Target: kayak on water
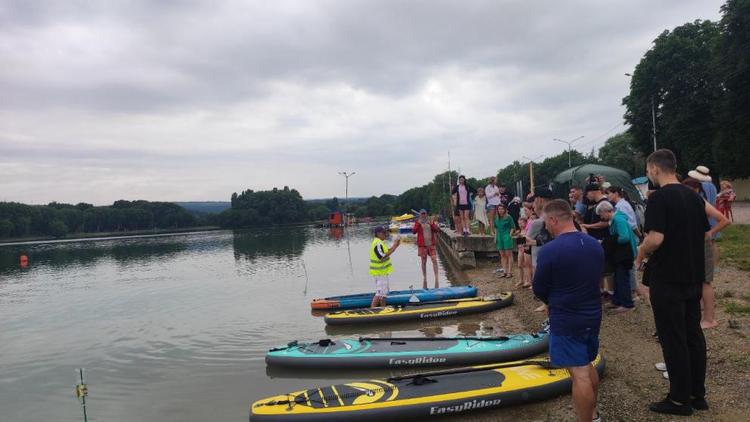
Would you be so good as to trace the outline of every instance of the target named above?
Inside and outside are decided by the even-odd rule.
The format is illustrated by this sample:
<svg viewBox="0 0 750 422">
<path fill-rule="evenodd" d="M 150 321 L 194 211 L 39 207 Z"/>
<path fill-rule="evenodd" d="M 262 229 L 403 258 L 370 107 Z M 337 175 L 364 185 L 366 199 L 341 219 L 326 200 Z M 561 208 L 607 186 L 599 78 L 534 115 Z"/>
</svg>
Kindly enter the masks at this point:
<svg viewBox="0 0 750 422">
<path fill-rule="evenodd" d="M 503 362 L 531 357 L 548 351 L 548 330 L 544 329 L 534 333 L 492 337 L 431 337 L 371 338 L 365 337 L 333 340 L 327 339 L 312 343 L 291 342 L 286 346 L 272 349 L 265 355 L 267 365 L 291 368 L 326 369 L 402 368 L 406 367 L 466 365 Z"/>
<path fill-rule="evenodd" d="M 326 314 L 325 323 L 332 325 L 406 321 L 411 320 L 424 320 L 476 313 L 487 312 L 507 306 L 513 303 L 513 296 L 511 292 L 503 292 L 498 295 L 474 298 L 454 299 L 435 302 L 413 303 L 402 305 L 338 311 Z"/>
<path fill-rule="evenodd" d="M 477 296 L 477 288 L 472 286 L 455 286 L 433 289 L 400 290 L 390 292 L 386 299 L 386 305 L 401 305 L 416 302 L 439 301 L 453 299 L 475 297 Z M 315 299 L 311 303 L 311 309 L 346 309 L 365 308 L 371 305 L 374 293 L 368 293 L 356 294 Z"/>
<path fill-rule="evenodd" d="M 536 402 L 571 392 L 572 381 L 567 369 L 554 367 L 545 359 L 530 359 L 521 361 L 443 370 L 377 380 L 362 381 L 308 389 L 271 397 L 257 401 L 250 406 L 250 421 L 356 421 L 411 420 L 435 416 L 460 414 L 474 410 L 504 407 L 518 404 Z M 604 359 L 600 354 L 592 364 L 602 377 L 605 367 Z"/>
</svg>

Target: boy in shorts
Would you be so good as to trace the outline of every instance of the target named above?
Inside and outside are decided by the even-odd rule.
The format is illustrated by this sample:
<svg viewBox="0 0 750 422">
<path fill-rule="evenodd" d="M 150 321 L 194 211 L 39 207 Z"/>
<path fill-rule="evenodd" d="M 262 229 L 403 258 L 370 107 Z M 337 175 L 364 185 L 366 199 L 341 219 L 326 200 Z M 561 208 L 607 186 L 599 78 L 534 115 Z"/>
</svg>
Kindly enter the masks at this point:
<svg viewBox="0 0 750 422">
<path fill-rule="evenodd" d="M 390 248 L 384 242 L 387 236 L 387 232 L 384 227 L 379 226 L 374 229 L 374 238 L 371 245 L 370 252 L 370 257 L 369 274 L 374 277 L 375 287 L 375 293 L 370 307 L 382 307 L 386 306 L 386 298 L 389 293 L 389 275 L 392 271 L 392 266 L 390 256 L 400 245 L 400 238 L 396 239 Z"/>
</svg>

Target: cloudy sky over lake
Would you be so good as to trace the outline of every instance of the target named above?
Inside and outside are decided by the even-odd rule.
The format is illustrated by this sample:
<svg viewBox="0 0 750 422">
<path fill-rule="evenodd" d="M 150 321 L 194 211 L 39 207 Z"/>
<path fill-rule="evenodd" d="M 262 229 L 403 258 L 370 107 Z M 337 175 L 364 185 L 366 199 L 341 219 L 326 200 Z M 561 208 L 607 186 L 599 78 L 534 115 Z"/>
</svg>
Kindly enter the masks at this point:
<svg viewBox="0 0 750 422">
<path fill-rule="evenodd" d="M 67 1 L 1 0 L 0 5 L 0 200 L 43 204 L 51 201 L 109 203 L 117 199 L 179 200 L 227 200 L 232 191 L 288 186 L 297 188 L 305 198 L 344 196 L 344 181 L 337 171 L 357 171 L 350 181 L 350 196 L 396 193 L 425 183 L 448 166 L 448 150 L 454 167 L 471 176 L 485 176 L 524 156 L 554 155 L 566 148 L 552 138 L 570 139 L 583 135 L 582 149 L 598 148 L 610 136 L 623 129 L 621 98 L 627 94 L 630 73 L 659 32 L 696 19 L 718 20 L 721 0 L 626 1 L 303 1 Z"/>
</svg>

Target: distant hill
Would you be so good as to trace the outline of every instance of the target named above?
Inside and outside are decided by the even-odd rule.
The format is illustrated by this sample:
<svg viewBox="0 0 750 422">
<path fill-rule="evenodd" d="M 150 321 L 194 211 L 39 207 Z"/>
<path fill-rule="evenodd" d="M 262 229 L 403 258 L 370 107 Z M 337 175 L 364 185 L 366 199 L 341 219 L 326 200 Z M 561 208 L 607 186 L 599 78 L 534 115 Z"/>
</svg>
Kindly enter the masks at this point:
<svg viewBox="0 0 750 422">
<path fill-rule="evenodd" d="M 176 204 L 184 208 L 190 212 L 199 214 L 214 213 L 220 213 L 225 210 L 231 208 L 231 203 L 227 201 L 197 201 L 193 202 L 173 202 Z"/>
</svg>

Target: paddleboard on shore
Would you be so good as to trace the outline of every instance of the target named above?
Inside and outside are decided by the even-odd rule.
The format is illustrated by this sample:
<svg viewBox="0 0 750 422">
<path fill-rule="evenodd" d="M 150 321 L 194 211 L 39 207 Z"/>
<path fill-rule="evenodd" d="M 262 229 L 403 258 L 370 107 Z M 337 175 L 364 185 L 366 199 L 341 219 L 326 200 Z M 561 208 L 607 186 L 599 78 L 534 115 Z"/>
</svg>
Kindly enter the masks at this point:
<svg viewBox="0 0 750 422">
<path fill-rule="evenodd" d="M 415 420 L 444 415 L 455 415 L 481 409 L 496 408 L 544 400 L 571 392 L 572 383 L 569 372 L 565 369 L 552 367 L 547 359 L 531 359 L 522 361 L 428 372 L 419 374 L 312 388 L 262 399 L 252 404 L 250 408 L 250 421 L 378 421 Z M 592 364 L 602 376 L 605 365 L 603 357 L 598 356 Z"/>
<path fill-rule="evenodd" d="M 415 297 L 418 302 L 439 301 L 453 299 L 475 297 L 477 296 L 477 288 L 472 286 L 456 286 L 431 289 L 402 290 L 390 292 L 386 299 L 386 305 L 403 305 L 414 301 Z M 314 299 L 311 303 L 311 308 L 316 310 L 323 309 L 346 309 L 365 308 L 371 305 L 374 294 L 374 292 L 365 293 Z"/>
<path fill-rule="evenodd" d="M 492 337 L 423 337 L 379 338 L 367 337 L 335 339 L 326 339 L 311 343 L 292 341 L 287 346 L 271 349 L 266 355 L 266 363 L 271 366 L 291 368 L 320 369 L 404 368 L 426 366 L 436 367 L 504 362 L 530 357 L 548 351 L 548 332 L 543 330 L 535 333 Z"/>
<path fill-rule="evenodd" d="M 329 313 L 325 316 L 325 322 L 330 325 L 359 324 L 406 321 L 413 320 L 428 320 L 490 311 L 508 306 L 513 303 L 513 294 L 509 292 L 504 292 L 497 295 L 473 298 L 455 299 L 437 302 L 417 303 L 377 308 L 370 308 L 338 311 Z"/>
</svg>

